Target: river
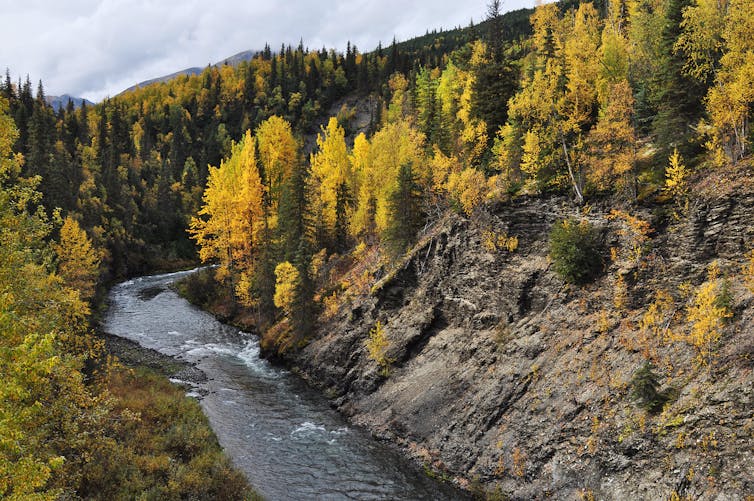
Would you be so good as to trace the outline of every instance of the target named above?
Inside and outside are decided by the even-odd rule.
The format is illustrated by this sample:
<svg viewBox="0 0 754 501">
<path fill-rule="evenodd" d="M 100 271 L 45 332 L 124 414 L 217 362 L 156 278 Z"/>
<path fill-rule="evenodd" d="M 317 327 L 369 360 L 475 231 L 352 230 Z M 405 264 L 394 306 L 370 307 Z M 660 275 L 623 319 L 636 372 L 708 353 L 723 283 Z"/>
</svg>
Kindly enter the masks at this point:
<svg viewBox="0 0 754 501">
<path fill-rule="evenodd" d="M 135 341 L 143 346 L 189 362 L 206 374 L 207 381 L 191 384 L 190 395 L 198 398 L 221 444 L 233 462 L 247 477 L 256 490 L 269 500 L 442 500 L 469 499 L 465 494 L 448 485 L 433 479 L 392 449 L 376 441 L 366 432 L 350 425 L 328 405 L 328 401 L 296 376 L 261 359 L 257 338 L 219 322 L 212 316 L 191 305 L 169 288 L 170 284 L 187 275 L 189 271 L 134 279 L 113 287 L 110 294 L 110 305 L 104 324 L 105 332 Z"/>
</svg>

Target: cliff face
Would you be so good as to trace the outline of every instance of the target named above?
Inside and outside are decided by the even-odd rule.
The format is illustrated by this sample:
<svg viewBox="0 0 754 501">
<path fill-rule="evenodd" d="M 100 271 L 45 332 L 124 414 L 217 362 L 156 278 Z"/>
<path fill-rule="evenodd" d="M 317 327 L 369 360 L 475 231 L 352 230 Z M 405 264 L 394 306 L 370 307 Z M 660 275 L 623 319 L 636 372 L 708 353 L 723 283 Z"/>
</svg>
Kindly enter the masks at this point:
<svg viewBox="0 0 754 501">
<path fill-rule="evenodd" d="M 478 480 L 487 488 L 498 487 L 514 499 L 554 498 L 663 499 L 673 495 L 718 499 L 741 499 L 754 493 L 752 434 L 754 430 L 754 296 L 744 287 L 739 270 L 754 242 L 754 195 L 694 203 L 680 222 L 665 224 L 647 208 L 631 212 L 655 228 L 639 257 L 628 257 L 636 247 L 625 219 L 597 206 L 579 212 L 564 199 L 523 199 L 495 207 L 488 216 L 471 221 L 456 215 L 448 218 L 411 255 L 397 271 L 377 285 L 373 293 L 345 305 L 290 361 L 305 378 L 326 390 L 340 410 L 381 437 L 402 444 L 409 453 L 464 483 Z M 573 215 L 589 219 L 600 230 L 606 247 L 605 273 L 585 287 L 568 286 L 552 271 L 548 255 L 548 233 L 554 221 Z M 684 310 L 714 259 L 729 278 L 734 316 L 726 325 L 710 368 L 700 367 L 694 360 L 696 352 L 682 337 L 688 329 Z M 648 356 L 653 362 L 663 388 L 673 388 L 673 401 L 662 413 L 646 413 L 630 398 L 631 378 Z M 641 328 L 640 322 L 657 290 L 667 290 L 675 300 L 665 328 L 668 340 Z M 385 326 L 392 364 L 387 377 L 369 357 L 364 343 L 377 320 Z M 518 236 L 518 248 L 511 252 L 490 245 L 491 237 Z"/>
</svg>

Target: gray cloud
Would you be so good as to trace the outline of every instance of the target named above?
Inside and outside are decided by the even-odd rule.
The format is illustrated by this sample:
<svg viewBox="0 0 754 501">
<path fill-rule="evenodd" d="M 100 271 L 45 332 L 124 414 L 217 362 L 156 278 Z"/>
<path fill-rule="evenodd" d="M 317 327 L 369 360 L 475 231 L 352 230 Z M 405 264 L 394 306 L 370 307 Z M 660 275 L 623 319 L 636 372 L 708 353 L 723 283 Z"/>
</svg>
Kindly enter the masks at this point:
<svg viewBox="0 0 754 501">
<path fill-rule="evenodd" d="M 33 81 L 43 80 L 47 94 L 69 93 L 97 101 L 108 95 L 113 95 L 138 82 L 193 66 L 204 66 L 244 50 L 260 50 L 267 41 L 275 51 L 282 43 L 296 45 L 300 38 L 309 48 L 334 47 L 344 51 L 347 40 L 365 51 L 372 50 L 380 40 L 385 46 L 395 37 L 400 41 L 423 33 L 427 30 L 467 25 L 472 18 L 477 21 L 484 17 L 487 0 L 422 0 L 411 2 L 400 0 L 339 0 L 327 3 L 311 0 L 281 2 L 224 0 L 66 0 L 0 0 L 0 65 L 7 66 L 13 75 L 30 75 Z M 533 0 L 510 0 L 503 4 L 506 10 L 533 6 Z"/>
</svg>

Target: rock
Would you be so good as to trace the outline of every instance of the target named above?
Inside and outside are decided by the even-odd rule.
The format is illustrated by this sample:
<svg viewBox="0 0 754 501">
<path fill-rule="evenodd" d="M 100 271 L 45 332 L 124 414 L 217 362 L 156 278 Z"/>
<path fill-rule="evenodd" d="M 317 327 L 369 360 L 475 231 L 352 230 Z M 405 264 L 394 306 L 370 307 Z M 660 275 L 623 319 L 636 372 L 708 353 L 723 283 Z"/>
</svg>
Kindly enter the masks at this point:
<svg viewBox="0 0 754 501">
<path fill-rule="evenodd" d="M 754 463 L 750 449 L 752 414 L 754 323 L 751 294 L 740 288 L 737 314 L 725 331 L 718 365 L 707 372 L 694 369 L 692 348 L 681 342 L 657 347 L 656 359 L 685 372 L 672 382 L 681 395 L 665 415 L 647 415 L 628 397 L 630 377 L 643 361 L 637 325 L 656 289 L 676 291 L 683 282 L 702 283 L 709 263 L 718 258 L 723 269 L 737 270 L 754 240 L 754 195 L 697 203 L 682 223 L 658 224 L 651 244 L 652 256 L 641 266 L 625 261 L 612 265 L 597 281 L 582 288 L 566 287 L 550 268 L 548 256 L 549 228 L 556 220 L 578 214 L 565 198 L 525 198 L 495 207 L 484 226 L 452 216 L 391 275 L 388 269 L 376 293 L 359 299 L 300 351 L 286 355 L 314 385 L 333 390 L 334 406 L 379 436 L 429 452 L 454 476 L 502 487 L 511 499 L 575 499 L 590 492 L 598 499 L 664 499 L 676 491 L 709 499 L 741 499 L 752 492 Z M 383 377 L 363 346 L 370 329 L 379 319 L 390 342 L 389 357 L 395 360 L 388 377 Z M 603 230 L 608 245 L 619 245 L 619 220 L 607 217 L 612 207 L 595 204 L 587 218 Z M 601 311 L 612 311 L 615 276 L 624 276 L 631 302 L 626 312 L 613 313 L 606 331 L 599 324 Z M 481 246 L 481 232 L 489 229 L 519 238 L 518 250 L 490 252 Z M 639 218 L 658 222 L 648 210 L 632 210 Z"/>
</svg>

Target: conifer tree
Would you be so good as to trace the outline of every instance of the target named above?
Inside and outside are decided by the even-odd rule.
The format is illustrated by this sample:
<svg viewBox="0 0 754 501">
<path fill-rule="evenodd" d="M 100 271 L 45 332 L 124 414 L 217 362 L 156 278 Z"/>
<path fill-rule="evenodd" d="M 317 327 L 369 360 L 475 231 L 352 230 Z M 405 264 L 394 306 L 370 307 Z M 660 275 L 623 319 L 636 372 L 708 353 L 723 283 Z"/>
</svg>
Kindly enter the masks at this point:
<svg viewBox="0 0 754 501">
<path fill-rule="evenodd" d="M 408 249 L 415 239 L 424 222 L 424 215 L 422 211 L 422 194 L 410 162 L 406 162 L 399 168 L 395 191 L 389 196 L 389 210 L 390 217 L 383 233 L 383 238 L 390 253 L 394 256 L 400 255 Z"/>
<path fill-rule="evenodd" d="M 99 275 L 100 258 L 99 253 L 93 246 L 91 241 L 75 219 L 69 216 L 64 219 L 60 232 L 59 243 L 53 246 L 58 258 L 58 272 L 68 286 L 79 292 L 82 300 L 88 302 L 93 299 Z"/>
</svg>

